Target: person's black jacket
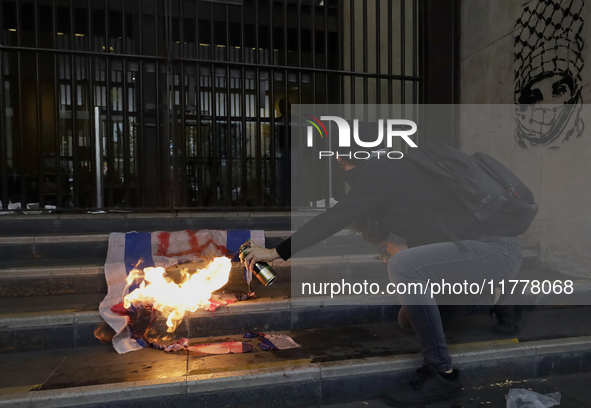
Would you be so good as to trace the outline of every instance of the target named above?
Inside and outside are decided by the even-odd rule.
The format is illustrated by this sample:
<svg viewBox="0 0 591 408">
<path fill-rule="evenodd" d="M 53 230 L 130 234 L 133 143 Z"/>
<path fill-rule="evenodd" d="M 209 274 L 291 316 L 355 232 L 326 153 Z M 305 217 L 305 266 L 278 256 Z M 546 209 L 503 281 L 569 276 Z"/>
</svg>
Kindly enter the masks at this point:
<svg viewBox="0 0 591 408">
<path fill-rule="evenodd" d="M 344 174 L 351 189 L 338 203 L 304 225 L 290 237 L 275 248 L 282 259 L 287 260 L 294 254 L 327 238 L 353 223 L 362 222 L 368 218 L 377 219 L 381 230 L 387 231 L 405 239 L 408 247 L 452 241 L 433 220 L 434 215 L 445 224 L 457 238 L 462 240 L 477 239 L 484 235 L 476 226 L 469 213 L 455 196 L 433 175 L 415 165 L 407 158 L 394 160 L 384 157 L 365 160 Z"/>
</svg>

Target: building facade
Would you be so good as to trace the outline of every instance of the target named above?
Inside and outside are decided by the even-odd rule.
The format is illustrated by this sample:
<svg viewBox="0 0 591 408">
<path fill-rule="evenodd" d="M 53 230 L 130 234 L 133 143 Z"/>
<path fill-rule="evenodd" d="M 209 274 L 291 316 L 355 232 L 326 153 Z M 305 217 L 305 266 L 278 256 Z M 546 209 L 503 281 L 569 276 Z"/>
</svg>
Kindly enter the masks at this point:
<svg viewBox="0 0 591 408">
<path fill-rule="evenodd" d="M 440 59 L 438 73 L 454 63 L 453 33 L 434 17 L 428 32 L 429 16 L 442 15 L 439 7 L 449 14 L 444 24 L 456 24 L 457 7 L 452 0 L 443 5 L 421 0 L 230 0 L 226 1 L 164 0 L 103 1 L 89 0 L 4 0 L 2 6 L 0 51 L 2 92 L 0 102 L 2 115 L 1 140 L 0 199 L 5 210 L 8 204 L 67 210 L 93 209 L 172 210 L 244 208 L 255 209 L 284 208 L 289 205 L 281 191 L 290 181 L 279 169 L 289 153 L 286 126 L 292 104 L 384 103 L 397 104 L 426 102 L 427 61 Z M 425 45 L 438 30 L 446 33 L 449 49 Z"/>
</svg>

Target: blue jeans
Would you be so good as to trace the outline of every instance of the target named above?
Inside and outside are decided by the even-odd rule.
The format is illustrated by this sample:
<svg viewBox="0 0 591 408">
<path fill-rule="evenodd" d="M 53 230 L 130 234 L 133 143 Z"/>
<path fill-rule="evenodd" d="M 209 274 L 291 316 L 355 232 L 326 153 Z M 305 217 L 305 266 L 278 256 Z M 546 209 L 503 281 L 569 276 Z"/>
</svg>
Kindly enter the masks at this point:
<svg viewBox="0 0 591 408">
<path fill-rule="evenodd" d="M 427 283 L 441 283 L 442 279 L 451 284 L 456 283 L 462 284 L 466 281 L 480 285 L 487 282 L 481 295 L 455 295 L 451 298 L 455 304 L 461 303 L 468 304 L 486 303 L 493 304 L 494 299 L 489 282 L 492 278 L 495 283 L 503 279 L 511 279 L 518 273 L 522 259 L 522 248 L 518 237 L 486 236 L 476 240 L 467 240 L 463 241 L 469 251 L 463 252 L 452 242 L 446 242 L 415 247 L 399 252 L 391 258 L 387 267 L 391 283 L 402 284 L 408 288 L 417 284 L 430 287 Z M 434 366 L 440 372 L 451 370 L 451 364 L 440 315 L 436 301 L 428 290 L 424 292 L 407 290 L 405 294 L 396 293 L 418 337 L 425 364 Z"/>
</svg>

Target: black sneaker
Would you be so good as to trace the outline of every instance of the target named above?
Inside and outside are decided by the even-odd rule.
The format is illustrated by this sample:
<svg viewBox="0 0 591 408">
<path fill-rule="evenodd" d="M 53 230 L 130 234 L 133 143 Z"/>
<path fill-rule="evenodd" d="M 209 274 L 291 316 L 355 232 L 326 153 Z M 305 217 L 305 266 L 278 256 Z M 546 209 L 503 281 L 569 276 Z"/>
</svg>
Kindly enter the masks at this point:
<svg viewBox="0 0 591 408">
<path fill-rule="evenodd" d="M 431 366 L 426 365 L 416 370 L 417 375 L 408 382 L 402 383 L 392 391 L 386 395 L 385 400 L 391 406 L 402 408 L 421 408 L 428 404 L 437 403 L 455 403 L 459 400 L 462 390 L 461 383 L 459 379 L 459 372 L 455 369 L 448 375 L 450 379 L 445 378 Z"/>
</svg>

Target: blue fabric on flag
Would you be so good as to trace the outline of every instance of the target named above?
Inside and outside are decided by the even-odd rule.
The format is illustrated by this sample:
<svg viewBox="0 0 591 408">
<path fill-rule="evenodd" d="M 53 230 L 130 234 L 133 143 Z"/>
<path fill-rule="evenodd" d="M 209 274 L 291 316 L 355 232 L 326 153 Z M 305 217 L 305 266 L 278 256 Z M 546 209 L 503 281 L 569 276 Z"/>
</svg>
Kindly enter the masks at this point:
<svg viewBox="0 0 591 408">
<path fill-rule="evenodd" d="M 232 260 L 236 262 L 239 261 L 239 252 L 240 246 L 250 238 L 250 230 L 228 230 L 227 233 L 227 239 L 226 243 L 227 253 L 234 255 Z"/>
<path fill-rule="evenodd" d="M 151 233 L 137 233 L 127 233 L 125 236 L 125 241 L 124 262 L 127 275 L 129 275 L 130 271 L 134 269 L 140 260 L 143 260 L 139 266 L 142 268 L 155 266 L 152 256 L 151 239 Z M 139 283 L 133 283 L 129 288 L 129 293 L 139 287 Z"/>
</svg>

